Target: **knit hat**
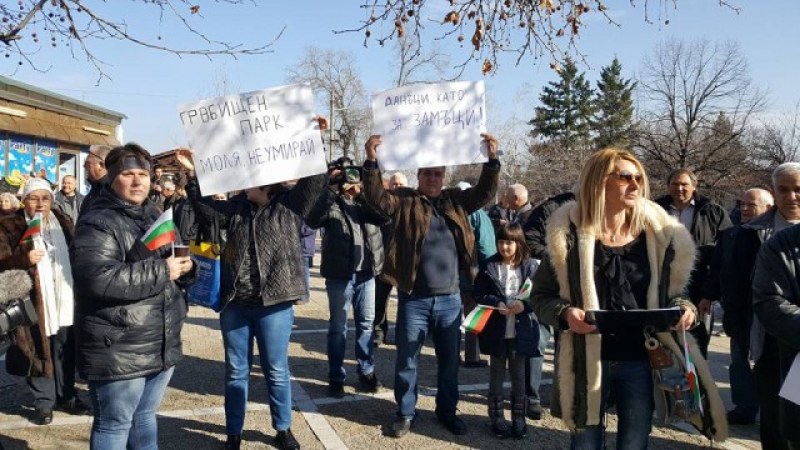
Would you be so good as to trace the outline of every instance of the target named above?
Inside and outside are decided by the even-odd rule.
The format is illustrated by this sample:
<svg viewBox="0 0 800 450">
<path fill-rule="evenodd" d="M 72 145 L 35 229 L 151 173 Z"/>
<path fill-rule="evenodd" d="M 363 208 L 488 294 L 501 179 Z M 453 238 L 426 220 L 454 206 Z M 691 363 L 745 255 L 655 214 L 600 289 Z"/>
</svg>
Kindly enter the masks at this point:
<svg viewBox="0 0 800 450">
<path fill-rule="evenodd" d="M 31 192 L 38 190 L 45 190 L 53 197 L 52 187 L 48 181 L 44 179 L 40 178 L 29 178 L 25 183 L 22 189 L 22 199 L 23 201 L 28 197 Z"/>
</svg>

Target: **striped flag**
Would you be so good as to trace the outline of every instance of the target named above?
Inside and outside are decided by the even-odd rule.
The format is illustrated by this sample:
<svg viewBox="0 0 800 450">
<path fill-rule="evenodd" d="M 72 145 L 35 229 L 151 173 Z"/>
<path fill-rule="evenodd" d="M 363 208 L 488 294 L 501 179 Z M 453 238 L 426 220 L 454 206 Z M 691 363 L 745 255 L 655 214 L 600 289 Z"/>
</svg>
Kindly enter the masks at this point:
<svg viewBox="0 0 800 450">
<path fill-rule="evenodd" d="M 476 334 L 480 333 L 483 329 L 495 308 L 490 307 L 483 305 L 477 305 L 465 318 L 461 326 L 461 330 L 464 332 L 471 332 Z"/>
<path fill-rule="evenodd" d="M 20 239 L 19 244 L 29 243 L 33 241 L 34 236 L 41 234 L 42 217 L 41 213 L 36 213 L 32 219 L 28 223 L 27 229 L 23 235 Z"/>
<path fill-rule="evenodd" d="M 696 370 L 693 360 L 688 348 L 686 333 L 684 329 L 683 334 L 683 340 L 686 363 L 687 376 L 691 393 L 695 403 L 697 406 L 701 414 L 703 414 L 703 408 L 700 389 L 698 376 Z"/>
<path fill-rule="evenodd" d="M 150 251 L 154 251 L 165 245 L 175 242 L 176 236 L 175 225 L 173 221 L 172 207 L 165 211 L 151 227 L 147 231 L 141 240 Z"/>
<path fill-rule="evenodd" d="M 531 279 L 526 279 L 520 290 L 515 297 L 515 299 L 525 302 L 529 300 L 531 293 L 533 285 Z"/>
</svg>

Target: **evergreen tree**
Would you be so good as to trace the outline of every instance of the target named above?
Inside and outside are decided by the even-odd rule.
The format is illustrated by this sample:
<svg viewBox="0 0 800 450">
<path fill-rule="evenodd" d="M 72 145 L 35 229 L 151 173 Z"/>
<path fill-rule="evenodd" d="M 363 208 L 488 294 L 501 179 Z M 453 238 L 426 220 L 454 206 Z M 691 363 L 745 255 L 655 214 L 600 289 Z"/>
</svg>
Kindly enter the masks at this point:
<svg viewBox="0 0 800 450">
<path fill-rule="evenodd" d="M 628 148 L 631 143 L 633 108 L 632 92 L 637 84 L 630 79 L 622 79 L 621 74 L 622 67 L 618 59 L 614 58 L 610 66 L 603 67 L 593 100 L 594 112 L 591 122 L 592 130 L 595 134 L 594 143 L 597 148 L 603 148 L 613 145 Z"/>
<path fill-rule="evenodd" d="M 567 59 L 563 67 L 559 73 L 560 79 L 545 86 L 539 98 L 542 105 L 535 108 L 535 116 L 529 123 L 533 128 L 531 135 L 537 138 L 544 138 L 555 144 L 559 144 L 567 154 L 583 148 L 589 141 L 591 129 L 590 121 L 593 113 L 593 106 L 591 101 L 592 91 L 590 84 L 585 78 L 583 73 L 579 73 L 575 64 L 571 59 Z"/>
</svg>

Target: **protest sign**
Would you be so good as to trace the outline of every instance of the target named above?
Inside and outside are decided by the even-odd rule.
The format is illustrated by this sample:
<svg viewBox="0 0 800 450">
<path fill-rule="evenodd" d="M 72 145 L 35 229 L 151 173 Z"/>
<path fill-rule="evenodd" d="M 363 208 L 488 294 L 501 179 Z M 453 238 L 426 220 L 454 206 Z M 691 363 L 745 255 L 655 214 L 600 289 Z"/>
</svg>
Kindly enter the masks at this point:
<svg viewBox="0 0 800 450">
<path fill-rule="evenodd" d="M 314 112 L 313 94 L 309 85 L 293 85 L 200 101 L 180 106 L 178 110 L 188 141 L 194 152 L 194 164 L 202 194 L 209 195 L 275 183 L 322 173 L 327 170 L 325 155 L 317 122 L 313 120 Z"/>
<path fill-rule="evenodd" d="M 480 134 L 486 131 L 485 89 L 483 81 L 475 82 L 456 82 L 405 86 L 376 93 L 372 96 L 373 132 L 382 136 L 382 144 L 378 151 L 378 162 L 383 170 L 412 169 L 426 167 L 471 164 L 487 161 L 486 150 L 482 147 Z"/>
</svg>

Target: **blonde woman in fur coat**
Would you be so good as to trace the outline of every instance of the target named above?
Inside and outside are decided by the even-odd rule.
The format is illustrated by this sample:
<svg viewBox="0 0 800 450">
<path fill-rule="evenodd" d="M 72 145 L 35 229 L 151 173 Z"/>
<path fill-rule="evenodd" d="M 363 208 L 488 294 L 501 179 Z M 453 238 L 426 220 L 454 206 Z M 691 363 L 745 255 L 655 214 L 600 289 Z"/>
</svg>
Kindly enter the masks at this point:
<svg viewBox="0 0 800 450">
<path fill-rule="evenodd" d="M 696 309 L 683 294 L 695 259 L 695 247 L 687 230 L 649 199 L 647 176 L 640 162 L 630 152 L 607 148 L 591 156 L 582 170 L 576 202 L 568 202 L 552 214 L 547 227 L 547 257 L 536 274 L 532 298 L 533 308 L 540 320 L 562 330 L 557 358 L 553 414 L 562 418 L 571 431 L 571 448 L 597 450 L 604 448 L 605 412 L 609 392 L 614 392 L 618 419 L 617 450 L 640 450 L 648 447 L 654 409 L 658 406 L 660 418 L 665 415 L 663 397 L 654 386 L 643 330 L 632 330 L 626 333 L 600 334 L 584 320 L 586 310 L 624 310 L 680 307 L 683 313 L 673 331 L 658 333 L 657 338 L 681 365 L 686 363 L 682 353 L 684 331 L 696 325 Z M 728 433 L 724 409 L 709 370 L 690 335 L 686 334 L 691 356 L 696 365 L 706 399 L 706 435 L 717 441 L 724 440 Z"/>
</svg>

